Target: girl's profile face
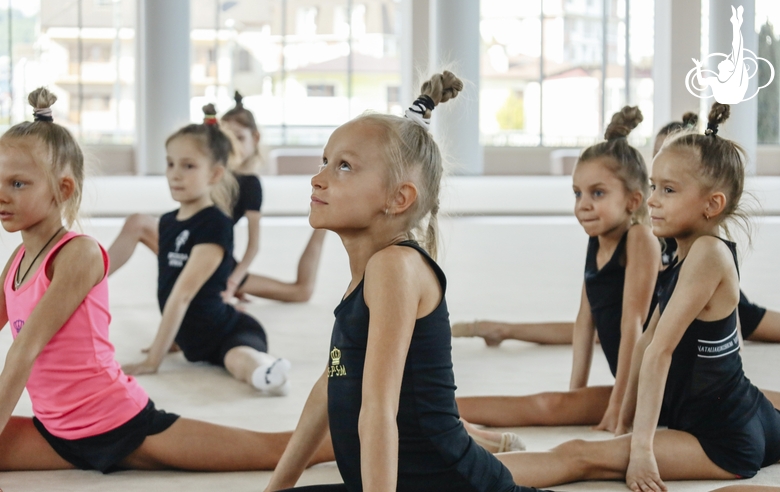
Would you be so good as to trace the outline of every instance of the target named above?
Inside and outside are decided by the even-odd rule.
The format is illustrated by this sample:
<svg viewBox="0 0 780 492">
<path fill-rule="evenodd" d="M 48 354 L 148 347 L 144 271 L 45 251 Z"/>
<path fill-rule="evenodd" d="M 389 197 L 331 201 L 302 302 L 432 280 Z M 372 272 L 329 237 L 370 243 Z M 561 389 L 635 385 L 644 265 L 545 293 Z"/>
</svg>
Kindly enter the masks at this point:
<svg viewBox="0 0 780 492">
<path fill-rule="evenodd" d="M 222 126 L 232 133 L 235 137 L 238 144 L 238 151 L 240 152 L 242 161 L 257 153 L 260 137 L 259 133 L 253 131 L 249 128 L 231 119 L 221 121 Z"/>
<path fill-rule="evenodd" d="M 592 237 L 606 234 L 619 227 L 626 225 L 631 220 L 631 197 L 622 181 L 609 168 L 605 157 L 578 163 L 573 173 L 573 189 L 575 196 L 575 215 L 587 234 Z"/>
<path fill-rule="evenodd" d="M 47 218 L 52 214 L 60 215 L 60 211 L 57 205 L 48 175 L 34 159 L 33 152 L 40 151 L 37 147 L 41 145 L 33 142 L 0 142 L 0 220 L 4 229 L 9 232 L 14 232 L 27 229 Z"/>
<path fill-rule="evenodd" d="M 648 201 L 654 234 L 659 237 L 683 237 L 689 235 L 708 222 L 704 216 L 709 197 L 702 189 L 696 176 L 697 158 L 693 153 L 684 149 L 666 149 L 657 155 L 653 163 L 651 175 L 651 194 Z"/>
<path fill-rule="evenodd" d="M 212 187 L 221 177 L 222 167 L 212 164 L 212 159 L 204 153 L 199 143 L 195 138 L 184 135 L 176 138 L 169 142 L 166 148 L 167 152 L 167 162 L 166 175 L 173 200 L 182 203 L 187 203 L 199 200 L 209 195 Z"/>
<path fill-rule="evenodd" d="M 312 227 L 340 231 L 366 229 L 380 216 L 384 216 L 388 201 L 386 162 L 379 150 L 382 144 L 380 127 L 369 122 L 359 121 L 345 124 L 335 130 L 323 151 L 323 161 L 319 171 L 312 179 L 312 196 L 309 220 Z"/>
</svg>

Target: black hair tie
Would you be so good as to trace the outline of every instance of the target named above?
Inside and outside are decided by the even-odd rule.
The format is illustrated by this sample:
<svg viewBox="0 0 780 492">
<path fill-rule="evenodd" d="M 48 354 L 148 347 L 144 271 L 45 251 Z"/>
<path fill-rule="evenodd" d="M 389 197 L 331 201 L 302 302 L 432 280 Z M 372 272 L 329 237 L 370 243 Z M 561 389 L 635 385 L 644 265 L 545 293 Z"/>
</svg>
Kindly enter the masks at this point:
<svg viewBox="0 0 780 492">
<path fill-rule="evenodd" d="M 706 132 L 705 130 L 705 135 L 710 136 L 716 136 L 718 132 L 718 123 L 708 122 Z"/>
<path fill-rule="evenodd" d="M 38 121 L 53 122 L 52 112 L 51 108 L 37 108 L 33 110 L 34 121 Z"/>
</svg>

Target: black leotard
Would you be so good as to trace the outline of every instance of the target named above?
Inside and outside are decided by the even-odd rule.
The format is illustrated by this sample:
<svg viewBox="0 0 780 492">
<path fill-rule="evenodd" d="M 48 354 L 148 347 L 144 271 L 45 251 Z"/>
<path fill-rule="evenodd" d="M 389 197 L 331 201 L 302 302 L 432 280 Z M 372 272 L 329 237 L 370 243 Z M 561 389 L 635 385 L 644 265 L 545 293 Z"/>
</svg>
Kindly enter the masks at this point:
<svg viewBox="0 0 780 492">
<path fill-rule="evenodd" d="M 404 368 L 397 419 L 399 440 L 398 481 L 397 490 L 405 492 L 441 491 L 456 492 L 517 492 L 535 490 L 515 485 L 507 468 L 470 438 L 460 421 L 455 399 L 455 386 L 451 355 L 451 334 L 445 295 L 432 313 L 416 321 Z M 362 281 L 336 308 L 328 370 L 328 409 L 330 429 L 336 460 L 347 490 L 353 492 L 362 490 L 358 421 L 362 400 L 363 370 L 368 338 L 369 310 L 365 302 Z M 444 293 L 447 280 L 438 265 L 414 242 L 406 241 L 399 244 L 413 248 L 422 254 L 437 276 Z"/>
<path fill-rule="evenodd" d="M 740 322 L 740 330 L 744 339 L 749 338 L 755 331 L 766 313 L 767 309 L 749 301 L 742 290 L 740 288 L 740 297 L 738 307 L 738 315 Z M 675 239 L 665 239 L 666 245 L 664 249 L 664 266 L 672 262 L 676 253 L 677 245 Z"/>
<path fill-rule="evenodd" d="M 735 311 L 726 318 L 709 322 L 696 319 L 689 326 L 673 353 L 664 393 L 663 408 L 669 428 L 685 431 L 696 437 L 707 455 L 714 463 L 727 471 L 745 477 L 751 477 L 763 466 L 776 462 L 780 459 L 780 415 L 763 395 L 744 375 L 740 354 Z M 673 262 L 659 281 L 658 292 L 660 312 L 664 311 L 674 291 L 683 261 Z M 736 248 L 733 242 L 724 241 L 732 252 L 736 264 Z"/>
</svg>

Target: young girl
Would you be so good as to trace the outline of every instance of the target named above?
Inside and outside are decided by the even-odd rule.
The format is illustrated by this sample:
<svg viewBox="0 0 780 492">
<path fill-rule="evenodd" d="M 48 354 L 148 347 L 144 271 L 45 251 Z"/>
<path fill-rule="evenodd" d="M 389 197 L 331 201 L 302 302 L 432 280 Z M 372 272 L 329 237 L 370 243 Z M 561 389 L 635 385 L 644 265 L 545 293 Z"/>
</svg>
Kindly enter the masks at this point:
<svg viewBox="0 0 780 492">
<path fill-rule="evenodd" d="M 16 124 L 0 138 L 0 217 L 4 230 L 21 233 L 23 242 L 4 267 L 0 295 L 0 327 L 10 321 L 13 341 L 0 376 L 0 470 L 94 469 L 106 472 L 122 468 L 149 469 L 175 468 L 190 470 L 217 471 L 274 469 L 289 438 L 289 433 L 268 434 L 230 428 L 183 418 L 157 409 L 135 379 L 124 374 L 114 358 L 114 349 L 108 338 L 108 254 L 94 239 L 68 230 L 76 218 L 80 204 L 84 174 L 82 151 L 69 132 L 53 122 L 51 108 L 57 97 L 42 88 L 31 93 L 28 100 L 34 108 L 35 121 Z M 25 387 L 32 401 L 35 418 L 15 417 L 11 415 Z M 333 453 L 324 448 L 312 461 L 327 461 Z"/>
<path fill-rule="evenodd" d="M 340 235 L 349 256 L 352 279 L 338 308 L 325 371 L 311 392 L 297 428 L 266 490 L 274 491 L 294 486 L 311 455 L 330 430 L 343 485 L 315 487 L 309 490 L 433 491 L 510 491 L 529 490 L 514 485 L 511 476 L 498 460 L 470 439 L 459 420 L 455 401 L 444 275 L 429 254 L 435 256 L 439 189 L 442 170 L 440 151 L 427 130 L 428 118 L 435 105 L 455 97 L 464 85 L 452 74 L 446 71 L 426 82 L 407 119 L 383 115 L 364 115 L 336 129 L 324 149 L 322 170 L 312 179 L 311 226 L 329 229 Z M 425 250 L 413 240 L 413 232 L 427 216 L 424 239 Z"/>
<path fill-rule="evenodd" d="M 546 453 L 509 453 L 499 456 L 515 476 L 539 487 L 586 479 L 624 479 L 633 491 L 667 490 L 663 480 L 750 478 L 761 468 L 780 461 L 780 414 L 744 375 L 738 348 L 737 315 L 739 284 L 735 244 L 718 237 L 727 220 L 740 215 L 739 204 L 744 182 L 744 153 L 735 143 L 717 136 L 718 126 L 728 117 L 729 107 L 715 103 L 710 113 L 706 135 L 687 132 L 671 137 L 654 161 L 652 172 L 652 193 L 649 200 L 654 235 L 677 240 L 677 256 L 659 280 L 659 303 L 647 328 L 635 348 L 628 391 L 624 399 L 618 433 L 625 433 L 633 426 L 633 434 L 598 442 L 570 441 Z M 669 429 L 656 429 L 663 408 Z"/>
<path fill-rule="evenodd" d="M 738 310 L 738 316 L 740 323 L 740 333 L 745 340 L 780 343 L 780 312 L 767 309 L 750 302 L 741 289 Z M 683 115 L 682 121 L 672 121 L 660 129 L 655 138 L 653 152 L 654 156 L 659 152 L 668 136 L 673 133 L 694 128 L 698 122 L 698 117 L 695 113 L 689 112 Z M 677 244 L 673 240 L 668 240 L 664 252 L 665 256 L 672 257 Z"/>
<path fill-rule="evenodd" d="M 222 125 L 235 136 L 237 152 L 242 158 L 237 160 L 240 164 L 231 168 L 239 187 L 238 197 L 231 211 L 234 226 L 243 217 L 247 217 L 248 243 L 241 261 L 233 260 L 233 265 L 223 297 L 228 302 L 236 293 L 241 297 L 246 294 L 287 302 L 305 302 L 309 300 L 313 292 L 325 231 L 314 231 L 298 263 L 296 282 L 283 282 L 267 277 L 247 274 L 250 265 L 259 251 L 262 196 L 262 188 L 256 173 L 260 162 L 259 146 L 260 133 L 252 113 L 243 107 L 241 95 L 236 91 L 235 100 L 237 105 L 222 116 Z M 139 241 L 158 255 L 159 219 L 148 215 L 135 214 L 128 217 L 121 232 L 109 249 L 112 265 L 109 275 L 116 271 L 128 261 Z M 217 113 L 211 106 L 212 115 Z"/>
<path fill-rule="evenodd" d="M 626 107 L 614 115 L 605 135 L 606 140 L 583 151 L 573 173 L 573 187 L 576 199 L 575 215 L 589 237 L 580 309 L 574 327 L 574 357 L 569 391 L 514 397 L 458 397 L 458 404 L 462 417 L 469 422 L 501 427 L 535 425 L 597 425 L 598 429 L 614 431 L 627 385 L 633 349 L 649 317 L 657 275 L 661 262 L 661 249 L 658 241 L 652 234 L 645 200 L 648 195 L 648 177 L 644 161 L 640 153 L 628 144 L 626 137 L 643 119 L 637 107 Z M 596 331 L 615 380 L 615 386 L 587 387 Z M 486 431 L 475 435 L 489 439 L 494 434 Z"/>
<path fill-rule="evenodd" d="M 228 215 L 235 184 L 225 166 L 233 151 L 229 137 L 218 128 L 213 112 L 213 106 L 204 107 L 206 117 L 203 124 L 191 124 L 174 133 L 166 142 L 168 164 L 166 174 L 173 199 L 181 204 L 180 208 L 161 217 L 159 226 L 158 281 L 158 297 L 162 318 L 158 332 L 145 361 L 124 367 L 127 374 L 155 373 L 175 339 L 189 361 L 205 361 L 225 367 L 234 377 L 270 394 L 285 394 L 290 362 L 268 355 L 265 331 L 255 319 L 225 303 L 221 297 L 232 269 L 233 225 Z"/>
</svg>

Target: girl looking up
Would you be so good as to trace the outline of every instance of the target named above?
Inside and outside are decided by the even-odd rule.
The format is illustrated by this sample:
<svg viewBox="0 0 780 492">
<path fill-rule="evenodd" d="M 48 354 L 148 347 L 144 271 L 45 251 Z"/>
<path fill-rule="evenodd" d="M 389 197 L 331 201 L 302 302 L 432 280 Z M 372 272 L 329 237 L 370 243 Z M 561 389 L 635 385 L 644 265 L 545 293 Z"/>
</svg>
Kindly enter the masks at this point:
<svg viewBox="0 0 780 492">
<path fill-rule="evenodd" d="M 145 361 L 124 367 L 128 374 L 144 374 L 156 372 L 163 358 L 175 340 L 188 360 L 209 362 L 226 368 L 234 377 L 270 394 L 286 394 L 287 373 L 291 363 L 268 355 L 266 333 L 255 319 L 224 302 L 221 296 L 233 267 L 233 225 L 228 215 L 236 189 L 235 180 L 225 167 L 233 152 L 231 141 L 218 127 L 212 105 L 203 108 L 206 115 L 204 123 L 185 126 L 167 139 L 166 146 L 168 163 L 166 174 L 172 197 L 181 204 L 180 208 L 161 217 L 159 226 L 158 279 L 158 299 L 162 317 L 159 329 Z"/>
<path fill-rule="evenodd" d="M 321 171 L 312 178 L 311 226 L 336 231 L 347 250 L 352 278 L 336 315 L 326 367 L 308 398 L 296 431 L 266 490 L 274 491 L 294 486 L 311 455 L 330 432 L 343 485 L 315 487 L 308 490 L 432 491 L 520 491 L 503 465 L 468 436 L 457 415 L 444 275 L 435 262 L 442 158 L 427 128 L 431 110 L 438 104 L 457 96 L 464 84 L 448 71 L 423 84 L 422 93 L 405 118 L 367 113 L 334 130 L 324 150 Z"/>
<path fill-rule="evenodd" d="M 134 378 L 123 373 L 115 358 L 108 334 L 110 320 L 107 275 L 109 259 L 105 250 L 93 239 L 69 230 L 78 215 L 84 177 L 83 154 L 70 132 L 53 122 L 51 107 L 57 98 L 43 87 L 32 92 L 27 99 L 34 108 L 35 121 L 16 124 L 0 137 L 0 221 L 7 232 L 21 232 L 22 241 L 2 271 L 3 288 L 0 292 L 0 327 L 9 322 L 13 340 L 0 375 L 0 471 L 71 469 L 94 469 L 104 472 L 130 468 L 147 470 L 169 468 L 206 471 L 265 470 L 274 469 L 291 433 L 262 433 L 220 426 L 184 418 L 159 410 Z M 35 418 L 11 416 L 25 387 L 29 392 Z M 317 452 L 312 462 L 332 460 L 332 452 L 326 447 Z"/>
</svg>

